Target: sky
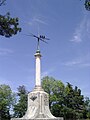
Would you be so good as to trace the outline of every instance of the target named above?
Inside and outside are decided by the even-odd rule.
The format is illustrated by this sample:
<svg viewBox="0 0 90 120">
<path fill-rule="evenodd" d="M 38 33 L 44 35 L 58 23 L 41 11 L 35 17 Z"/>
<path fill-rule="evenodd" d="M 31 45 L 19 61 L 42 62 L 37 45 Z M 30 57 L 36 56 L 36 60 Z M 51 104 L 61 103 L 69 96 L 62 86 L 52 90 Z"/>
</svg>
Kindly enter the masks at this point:
<svg viewBox="0 0 90 120">
<path fill-rule="evenodd" d="M 81 0 L 65 0 L 67 1 L 61 0 L 7 0 L 5 5 L 1 7 L 0 8 L 0 14 L 6 14 L 6 12 L 10 12 L 11 16 L 14 17 L 18 17 L 19 19 L 21 29 L 22 27 L 22 32 L 10 38 L 7 38 L 0 36 L 0 84 L 6 84 L 10 86 L 13 91 L 17 91 L 17 88 L 21 85 L 25 85 L 27 89 L 27 90 L 32 91 L 35 85 L 35 59 L 34 55 L 36 51 L 37 45 L 37 40 L 30 36 L 26 36 L 32 33 L 36 35 L 44 35 L 48 38 L 50 38 L 47 45 L 46 43 L 40 42 L 40 50 L 42 55 L 41 62 L 41 79 L 45 76 L 51 76 L 55 78 L 56 80 L 60 80 L 65 84 L 68 82 L 74 86 L 79 86 L 77 87 L 81 89 L 83 95 L 89 97 L 90 97 L 90 12 L 85 10 L 84 5 L 84 0 L 80 1 Z"/>
</svg>

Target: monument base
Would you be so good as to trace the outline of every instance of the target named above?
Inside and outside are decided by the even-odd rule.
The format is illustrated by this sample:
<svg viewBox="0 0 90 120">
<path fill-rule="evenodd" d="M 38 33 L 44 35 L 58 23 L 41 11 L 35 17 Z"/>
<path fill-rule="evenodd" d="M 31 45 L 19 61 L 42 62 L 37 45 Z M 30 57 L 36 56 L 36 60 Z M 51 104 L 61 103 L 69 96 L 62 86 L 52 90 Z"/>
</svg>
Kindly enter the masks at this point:
<svg viewBox="0 0 90 120">
<path fill-rule="evenodd" d="M 45 92 L 44 91 L 41 87 L 37 86 L 33 91 L 28 94 L 28 106 L 26 114 L 21 118 L 13 118 L 10 120 L 63 120 L 63 117 L 58 118 L 53 116 L 50 111 L 49 108 L 49 95 Z"/>
<path fill-rule="evenodd" d="M 52 119 L 46 118 L 40 118 L 32 119 L 28 119 L 16 118 L 10 119 L 13 120 L 63 120 L 63 118 L 61 117 L 59 118 Z"/>
</svg>

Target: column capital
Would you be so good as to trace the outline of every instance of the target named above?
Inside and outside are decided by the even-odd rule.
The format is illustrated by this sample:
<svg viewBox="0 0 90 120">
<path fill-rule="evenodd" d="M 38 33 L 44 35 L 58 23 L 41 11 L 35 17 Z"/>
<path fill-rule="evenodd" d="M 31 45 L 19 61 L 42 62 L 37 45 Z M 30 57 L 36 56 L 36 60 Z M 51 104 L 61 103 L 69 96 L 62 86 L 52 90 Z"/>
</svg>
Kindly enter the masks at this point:
<svg viewBox="0 0 90 120">
<path fill-rule="evenodd" d="M 40 52 L 40 49 L 39 51 L 38 49 L 34 55 L 36 57 L 41 57 L 42 56 Z"/>
</svg>

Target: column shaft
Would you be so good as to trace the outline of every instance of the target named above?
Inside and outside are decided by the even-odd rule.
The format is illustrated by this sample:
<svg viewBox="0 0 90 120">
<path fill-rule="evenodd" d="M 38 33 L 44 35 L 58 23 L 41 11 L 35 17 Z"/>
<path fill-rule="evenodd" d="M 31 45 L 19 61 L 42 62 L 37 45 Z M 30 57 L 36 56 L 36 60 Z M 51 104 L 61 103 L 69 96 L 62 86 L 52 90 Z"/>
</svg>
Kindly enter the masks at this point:
<svg viewBox="0 0 90 120">
<path fill-rule="evenodd" d="M 40 51 L 36 51 L 35 57 L 36 59 L 36 81 L 35 86 L 36 86 L 39 87 L 37 86 L 41 87 L 41 56 Z"/>
<path fill-rule="evenodd" d="M 36 86 L 41 86 L 41 71 L 40 73 L 41 69 L 40 60 L 40 56 L 36 56 Z"/>
</svg>

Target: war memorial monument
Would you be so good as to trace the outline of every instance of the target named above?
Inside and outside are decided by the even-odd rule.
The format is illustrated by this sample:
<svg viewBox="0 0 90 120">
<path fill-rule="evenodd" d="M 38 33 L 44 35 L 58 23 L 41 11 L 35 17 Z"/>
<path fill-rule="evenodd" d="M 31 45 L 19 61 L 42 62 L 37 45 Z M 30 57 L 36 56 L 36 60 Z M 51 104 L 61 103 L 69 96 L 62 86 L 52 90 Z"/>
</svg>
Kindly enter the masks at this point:
<svg viewBox="0 0 90 120">
<path fill-rule="evenodd" d="M 48 39 L 47 40 L 49 39 L 45 38 L 45 36 L 41 36 L 41 34 L 39 37 L 32 34 L 32 36 L 36 38 L 38 40 L 37 49 L 35 55 L 34 54 L 36 61 L 36 73 L 35 86 L 34 90 L 28 94 L 28 100 L 27 111 L 25 115 L 21 118 L 13 118 L 10 120 L 63 120 L 63 117 L 56 117 L 52 115 L 49 109 L 49 95 L 45 92 L 44 91 L 41 85 L 41 76 L 40 78 L 41 74 L 41 62 L 40 64 L 41 60 L 41 55 L 39 47 L 40 40 L 44 42 L 47 42 L 44 40 Z"/>
</svg>

